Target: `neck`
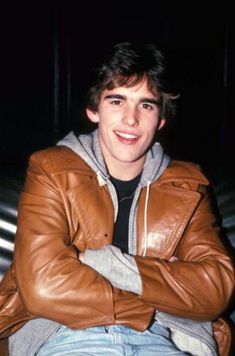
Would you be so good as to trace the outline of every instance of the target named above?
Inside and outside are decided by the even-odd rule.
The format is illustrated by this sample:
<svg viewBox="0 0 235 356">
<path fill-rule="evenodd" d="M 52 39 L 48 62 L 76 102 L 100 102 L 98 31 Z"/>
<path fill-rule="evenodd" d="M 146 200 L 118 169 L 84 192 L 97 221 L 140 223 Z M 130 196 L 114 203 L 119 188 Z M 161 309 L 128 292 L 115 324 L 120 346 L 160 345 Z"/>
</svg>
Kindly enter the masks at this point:
<svg viewBox="0 0 235 356">
<path fill-rule="evenodd" d="M 130 180 L 134 178 L 140 174 L 143 168 L 144 158 L 143 161 L 131 162 L 118 162 L 118 165 L 115 161 L 109 162 L 109 160 L 105 160 L 108 170 L 110 175 L 115 178 L 121 180 L 126 181 Z"/>
</svg>

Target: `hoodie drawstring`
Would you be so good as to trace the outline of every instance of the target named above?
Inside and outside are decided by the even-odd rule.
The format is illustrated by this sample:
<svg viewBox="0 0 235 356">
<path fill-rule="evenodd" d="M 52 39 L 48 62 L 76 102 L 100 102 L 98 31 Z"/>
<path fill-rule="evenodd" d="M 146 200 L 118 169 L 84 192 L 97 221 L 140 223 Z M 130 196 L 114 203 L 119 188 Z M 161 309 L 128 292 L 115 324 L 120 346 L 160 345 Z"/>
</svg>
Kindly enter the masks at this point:
<svg viewBox="0 0 235 356">
<path fill-rule="evenodd" d="M 100 172 L 101 171 L 97 171 L 96 173 L 98 182 L 99 184 L 99 186 L 103 186 L 106 185 L 106 181 L 105 180 L 102 176 Z"/>
<path fill-rule="evenodd" d="M 150 192 L 150 188 L 151 182 L 148 181 L 147 183 L 146 190 L 145 204 L 144 209 L 144 249 L 143 256 L 146 256 L 147 250 L 147 213 L 149 197 Z"/>
</svg>

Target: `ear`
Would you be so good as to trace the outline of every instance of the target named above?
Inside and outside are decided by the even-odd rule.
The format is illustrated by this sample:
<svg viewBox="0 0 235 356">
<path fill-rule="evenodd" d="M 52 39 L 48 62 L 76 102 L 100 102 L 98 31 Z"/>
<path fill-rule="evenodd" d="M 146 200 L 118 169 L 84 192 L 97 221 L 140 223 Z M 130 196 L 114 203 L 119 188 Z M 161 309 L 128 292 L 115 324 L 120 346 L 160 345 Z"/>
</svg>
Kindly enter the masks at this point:
<svg viewBox="0 0 235 356">
<path fill-rule="evenodd" d="M 164 118 L 160 118 L 159 125 L 158 126 L 158 130 L 160 130 L 164 127 L 166 123 L 166 119 Z"/>
<path fill-rule="evenodd" d="M 86 108 L 86 113 L 89 119 L 94 123 L 95 123 L 99 122 L 99 116 L 97 112 L 92 111 L 88 108 Z"/>
</svg>

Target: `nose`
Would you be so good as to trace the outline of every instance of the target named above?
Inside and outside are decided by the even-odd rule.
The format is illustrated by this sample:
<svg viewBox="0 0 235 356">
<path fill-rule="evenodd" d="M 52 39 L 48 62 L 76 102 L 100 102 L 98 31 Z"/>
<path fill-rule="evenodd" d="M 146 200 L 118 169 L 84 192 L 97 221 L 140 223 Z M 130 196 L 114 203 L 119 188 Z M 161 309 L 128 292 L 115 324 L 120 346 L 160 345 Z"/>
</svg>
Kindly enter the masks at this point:
<svg viewBox="0 0 235 356">
<path fill-rule="evenodd" d="M 138 113 L 136 107 L 132 106 L 128 106 L 125 109 L 124 113 L 123 111 L 123 117 L 122 119 L 123 123 L 127 125 L 128 126 L 133 127 L 137 126 L 139 121 L 138 117 Z"/>
</svg>

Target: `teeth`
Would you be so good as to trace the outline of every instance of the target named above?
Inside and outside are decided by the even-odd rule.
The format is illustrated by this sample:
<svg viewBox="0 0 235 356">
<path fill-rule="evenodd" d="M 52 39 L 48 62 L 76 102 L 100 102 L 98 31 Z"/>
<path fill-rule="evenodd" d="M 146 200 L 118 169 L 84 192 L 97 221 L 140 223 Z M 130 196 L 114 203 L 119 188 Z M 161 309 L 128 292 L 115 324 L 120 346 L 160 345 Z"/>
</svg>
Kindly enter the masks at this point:
<svg viewBox="0 0 235 356">
<path fill-rule="evenodd" d="M 128 139 L 135 139 L 139 136 L 135 135 L 126 133 L 118 132 L 116 130 L 116 134 L 121 137 Z"/>
</svg>

